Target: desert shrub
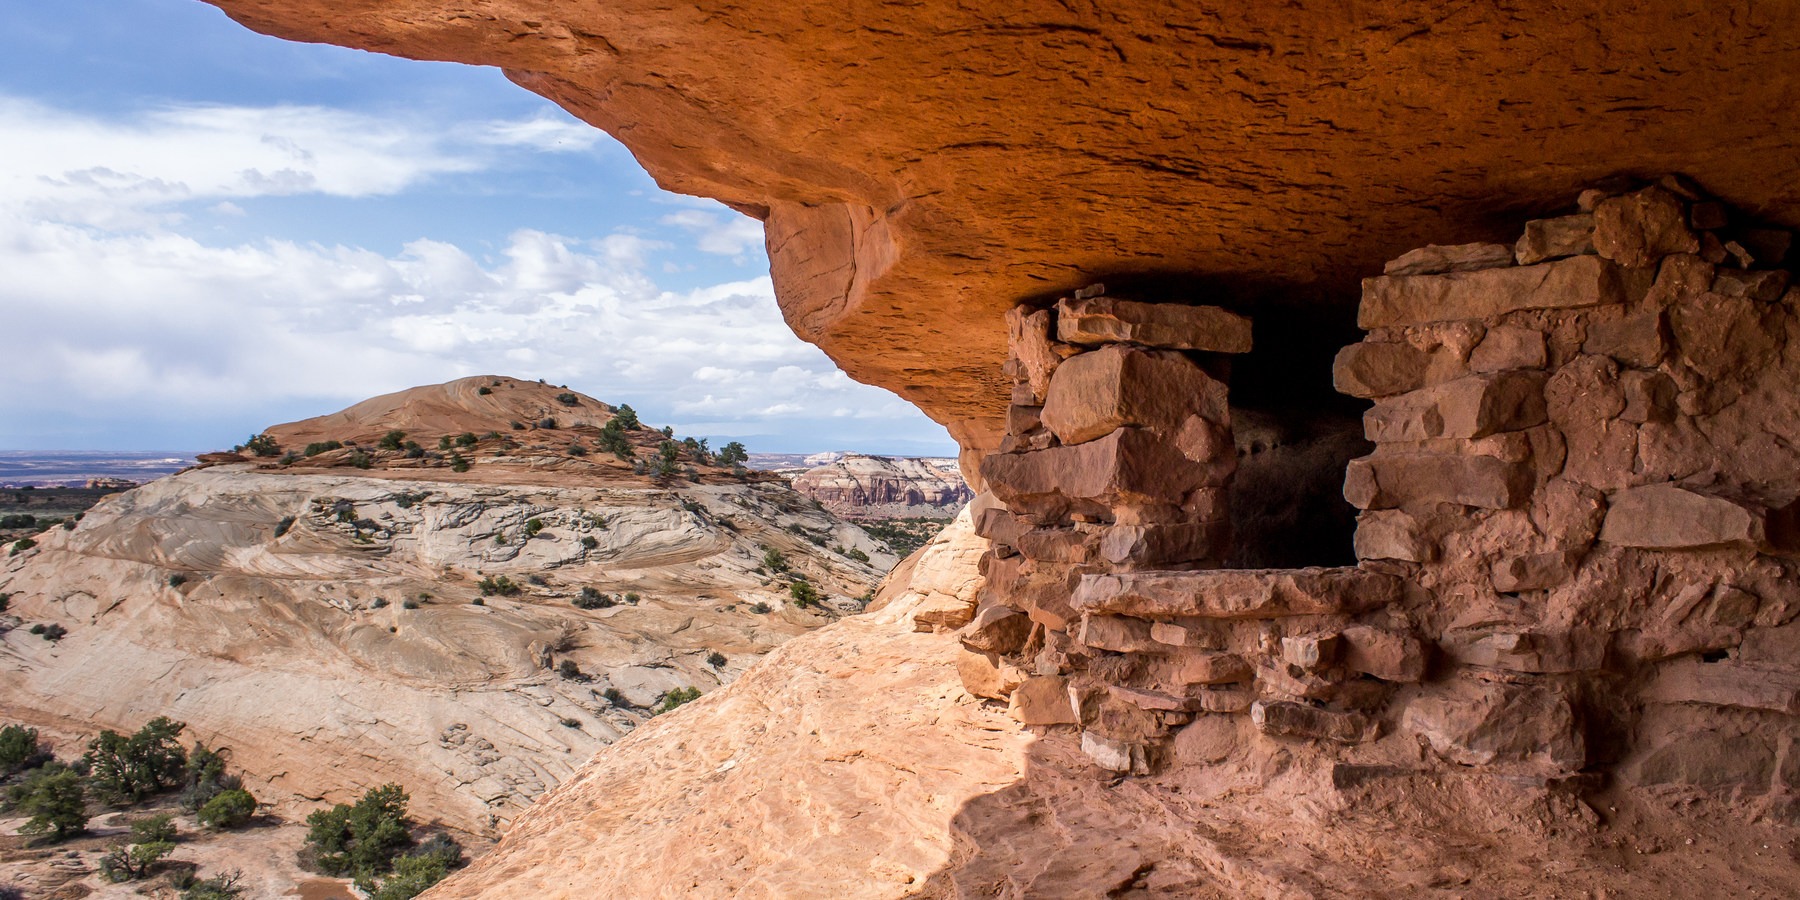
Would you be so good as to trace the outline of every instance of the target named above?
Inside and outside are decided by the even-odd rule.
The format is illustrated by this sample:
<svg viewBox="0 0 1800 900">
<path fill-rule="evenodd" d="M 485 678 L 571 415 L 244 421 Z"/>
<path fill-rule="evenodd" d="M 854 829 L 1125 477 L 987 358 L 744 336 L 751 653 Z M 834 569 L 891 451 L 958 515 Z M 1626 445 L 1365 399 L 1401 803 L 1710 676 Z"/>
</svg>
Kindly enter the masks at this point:
<svg viewBox="0 0 1800 900">
<path fill-rule="evenodd" d="M 265 434 L 261 434 L 250 437 L 238 450 L 248 452 L 257 457 L 274 457 L 281 455 L 281 450 L 274 438 Z"/>
<path fill-rule="evenodd" d="M 567 454 L 574 457 L 585 457 L 588 453 L 588 449 L 578 442 L 573 442 L 568 446 Z"/>
<path fill-rule="evenodd" d="M 240 787 L 222 791 L 213 797 L 199 810 L 197 817 L 200 824 L 217 829 L 231 829 L 243 826 L 254 816 L 257 804 L 253 795 Z"/>
<path fill-rule="evenodd" d="M 184 779 L 187 755 L 177 739 L 186 725 L 164 717 L 156 717 L 129 738 L 107 729 L 90 742 L 83 758 L 88 767 L 91 784 L 101 798 L 115 805 L 130 805 L 181 785 Z"/>
<path fill-rule="evenodd" d="M 545 417 L 537 422 L 537 428 L 544 430 L 555 430 L 560 426 L 554 417 Z"/>
<path fill-rule="evenodd" d="M 50 763 L 36 770 L 22 783 L 8 790 L 8 800 L 14 809 L 30 817 L 19 830 L 22 835 L 47 835 L 53 840 L 60 840 L 85 832 L 88 819 L 86 811 L 86 790 L 82 777 L 72 769 L 57 763 Z"/>
<path fill-rule="evenodd" d="M 377 445 L 380 450 L 395 451 L 403 449 L 403 443 L 406 437 L 406 432 L 396 429 L 388 432 L 379 439 Z"/>
<path fill-rule="evenodd" d="M 474 447 L 478 442 L 478 438 L 471 432 L 465 432 L 455 437 L 455 444 L 459 447 Z"/>
<path fill-rule="evenodd" d="M 579 396 L 573 393 L 565 391 L 556 395 L 555 400 L 565 406 L 572 407 L 579 405 Z"/>
<path fill-rule="evenodd" d="M 392 874 L 383 879 L 369 894 L 370 900 L 409 900 L 444 879 L 452 869 L 462 866 L 463 850 L 453 839 L 440 833 L 433 836 L 412 851 L 394 861 Z M 575 720 L 563 719 L 565 726 Z M 578 727 L 578 722 L 568 727 Z"/>
<path fill-rule="evenodd" d="M 673 438 L 674 435 L 672 426 L 666 426 L 660 430 L 665 438 Z"/>
<path fill-rule="evenodd" d="M 32 538 L 23 538 L 16 541 L 12 546 L 9 555 L 16 555 L 34 548 L 38 545 Z"/>
<path fill-rule="evenodd" d="M 616 688 L 609 687 L 602 692 L 602 697 L 608 701 L 613 707 L 623 708 L 629 704 L 622 692 Z"/>
<path fill-rule="evenodd" d="M 485 606 L 485 599 L 479 596 L 470 600 L 471 605 L 480 606 Z"/>
<path fill-rule="evenodd" d="M 46 640 L 53 642 L 59 641 L 67 635 L 67 630 L 63 625 L 56 623 L 44 624 L 42 632 L 33 632 L 39 634 Z"/>
<path fill-rule="evenodd" d="M 392 868 L 395 859 L 412 841 L 408 831 L 410 820 L 407 815 L 408 794 L 398 785 L 390 783 L 371 789 L 353 805 L 340 803 L 328 810 L 316 810 L 305 819 L 309 828 L 301 861 L 328 875 L 354 878 L 361 882 L 368 881 Z"/>
<path fill-rule="evenodd" d="M 0 529 L 28 529 L 37 527 L 37 520 L 34 514 L 11 514 L 0 517 Z"/>
<path fill-rule="evenodd" d="M 543 531 L 545 524 L 541 518 L 533 517 L 527 521 L 524 527 L 524 532 L 527 538 L 534 537 Z"/>
<path fill-rule="evenodd" d="M 557 671 L 560 677 L 569 680 L 580 680 L 584 675 L 575 661 L 566 658 L 560 661 Z"/>
<path fill-rule="evenodd" d="M 388 601 L 382 597 L 375 597 L 370 601 L 369 608 L 372 610 L 378 610 L 384 608 L 388 605 Z"/>
<path fill-rule="evenodd" d="M 402 608 L 408 610 L 418 609 L 420 605 L 418 601 L 412 598 L 408 598 L 402 601 Z"/>
<path fill-rule="evenodd" d="M 596 443 L 601 450 L 612 453 L 620 459 L 629 459 L 635 454 L 628 439 L 625 435 L 625 427 L 619 418 L 616 417 L 607 421 L 602 427 Z"/>
<path fill-rule="evenodd" d="M 680 706 L 697 699 L 702 695 L 697 687 L 690 686 L 674 689 L 663 694 L 658 705 L 655 709 L 656 714 L 666 713 Z"/>
<path fill-rule="evenodd" d="M 284 536 L 292 527 L 297 519 L 293 516 L 284 516 L 278 522 L 274 531 L 274 536 L 277 538 Z"/>
<path fill-rule="evenodd" d="M 278 460 L 279 465 L 289 466 L 298 461 L 302 458 L 301 454 L 295 451 L 290 451 L 282 455 Z"/>
<path fill-rule="evenodd" d="M 578 595 L 571 602 L 577 608 L 587 610 L 613 607 L 617 603 L 611 596 L 601 593 L 591 587 L 583 587 Z"/>
<path fill-rule="evenodd" d="M 344 445 L 340 442 L 335 440 L 330 440 L 322 442 L 316 442 L 310 443 L 303 448 L 302 455 L 306 457 L 315 456 L 325 452 L 341 449 Z"/>
<path fill-rule="evenodd" d="M 863 551 L 857 548 L 852 547 L 847 549 L 843 553 L 847 558 L 867 564 L 870 560 L 867 554 Z"/>
<path fill-rule="evenodd" d="M 451 467 L 453 471 L 460 473 L 470 471 L 470 464 L 460 453 L 452 452 L 450 456 Z"/>
<path fill-rule="evenodd" d="M 821 605 L 821 596 L 813 585 L 805 581 L 794 581 L 789 586 L 789 592 L 795 606 L 804 608 Z"/>
<path fill-rule="evenodd" d="M 706 663 L 710 666 L 716 668 L 726 665 L 728 660 L 723 654 L 715 650 L 710 652 L 706 658 Z"/>
<path fill-rule="evenodd" d="M 184 574 L 177 573 L 169 575 L 166 582 L 170 588 L 178 588 L 185 584 L 190 579 Z"/>
<path fill-rule="evenodd" d="M 671 476 L 679 472 L 679 462 L 680 446 L 671 440 L 664 440 L 659 446 L 659 456 L 656 466 L 656 474 L 663 477 Z"/>
<path fill-rule="evenodd" d="M 583 536 L 580 540 L 581 545 L 588 550 L 593 550 L 597 548 L 598 542 L 596 538 L 592 536 Z"/>
<path fill-rule="evenodd" d="M 29 633 L 33 635 L 43 635 L 47 629 L 43 623 L 35 623 L 29 628 Z"/>
<path fill-rule="evenodd" d="M 757 614 L 767 614 L 772 611 L 772 607 L 767 602 L 758 601 L 750 606 L 751 611 Z"/>
<path fill-rule="evenodd" d="M 570 717 L 563 717 L 558 720 L 565 727 L 579 729 L 582 723 L 577 719 Z"/>
<path fill-rule="evenodd" d="M 640 595 L 635 592 L 628 592 L 623 595 L 623 602 L 629 605 L 635 605 L 639 603 L 641 599 Z"/>
<path fill-rule="evenodd" d="M 734 441 L 728 443 L 718 451 L 717 458 L 719 464 L 729 466 L 742 464 L 748 460 L 747 450 L 741 442 Z"/>
<path fill-rule="evenodd" d="M 189 753 L 184 769 L 184 785 L 180 798 L 182 808 L 190 812 L 199 812 L 213 798 L 226 791 L 241 788 L 241 778 L 228 774 L 224 757 L 197 741 Z"/>
<path fill-rule="evenodd" d="M 408 459 L 418 459 L 423 458 L 427 455 L 425 449 L 417 443 L 409 440 L 404 443 L 404 457 Z"/>
<path fill-rule="evenodd" d="M 12 593 L 0 592 L 0 613 L 6 612 L 10 606 L 10 602 L 13 595 Z"/>
<path fill-rule="evenodd" d="M 351 466 L 360 469 L 368 469 L 372 467 L 373 462 L 371 457 L 365 452 L 359 449 L 355 451 L 349 456 L 348 461 Z"/>
<path fill-rule="evenodd" d="M 483 596 L 499 595 L 508 597 L 519 596 L 522 592 L 522 587 L 513 582 L 506 575 L 484 577 L 476 586 Z"/>
<path fill-rule="evenodd" d="M 447 451 L 452 449 L 453 445 L 451 436 L 444 435 L 439 438 L 438 447 L 439 451 Z"/>
<path fill-rule="evenodd" d="M 174 850 L 176 830 L 170 815 L 162 814 L 134 822 L 131 827 L 132 835 L 130 842 L 114 845 L 100 861 L 99 867 L 102 875 L 114 882 L 120 882 L 140 879 L 149 876 L 157 865 Z"/>
<path fill-rule="evenodd" d="M 186 886 L 181 896 L 181 900 L 236 900 L 245 889 L 238 886 L 242 878 L 242 872 L 234 870 L 202 881 L 194 881 Z"/>
<path fill-rule="evenodd" d="M 617 421 L 624 430 L 637 430 L 642 426 L 634 409 L 628 404 L 623 404 L 615 409 L 613 419 L 608 422 Z"/>
<path fill-rule="evenodd" d="M 766 548 L 762 560 L 762 566 L 772 572 L 786 572 L 790 566 L 783 553 L 775 548 Z"/>
<path fill-rule="evenodd" d="M 487 386 L 480 386 L 477 391 L 478 395 L 484 396 L 491 395 L 493 392 L 491 388 Z"/>
<path fill-rule="evenodd" d="M 0 729 L 0 775 L 16 773 L 41 765 L 50 760 L 50 755 L 40 742 L 38 730 L 12 724 Z"/>
</svg>

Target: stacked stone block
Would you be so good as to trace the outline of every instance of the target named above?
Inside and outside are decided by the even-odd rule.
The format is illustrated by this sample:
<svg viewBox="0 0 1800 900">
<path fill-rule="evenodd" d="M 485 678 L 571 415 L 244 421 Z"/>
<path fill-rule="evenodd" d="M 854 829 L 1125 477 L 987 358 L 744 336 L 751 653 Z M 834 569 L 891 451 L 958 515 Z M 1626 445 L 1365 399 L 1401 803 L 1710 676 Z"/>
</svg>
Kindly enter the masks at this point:
<svg viewBox="0 0 1800 900">
<path fill-rule="evenodd" d="M 1184 734 L 1206 734 L 1186 745 L 1307 744 L 1356 778 L 1487 773 L 1554 786 L 1600 770 L 1643 784 L 1724 790 L 1755 799 L 1755 811 L 1800 817 L 1800 290 L 1788 289 L 1786 233 L 1752 227 L 1677 179 L 1626 194 L 1585 193 L 1569 215 L 1527 223 L 1517 243 L 1435 246 L 1408 253 L 1365 282 L 1359 320 L 1369 336 L 1338 355 L 1333 372 L 1339 390 L 1370 401 L 1364 432 L 1377 449 L 1346 469 L 1343 496 L 1359 510 L 1355 568 L 1221 570 L 1231 526 L 1224 491 L 1234 467 L 1224 354 L 1249 350 L 1249 324 L 1225 310 L 1106 297 L 1097 290 L 1010 314 L 1014 400 L 1004 445 L 981 465 L 990 492 L 976 499 L 978 530 L 992 541 L 981 604 L 963 630 L 965 681 L 976 694 L 1005 700 L 1024 724 L 1072 730 L 1099 766 L 1139 773 L 1182 762 Z"/>
</svg>

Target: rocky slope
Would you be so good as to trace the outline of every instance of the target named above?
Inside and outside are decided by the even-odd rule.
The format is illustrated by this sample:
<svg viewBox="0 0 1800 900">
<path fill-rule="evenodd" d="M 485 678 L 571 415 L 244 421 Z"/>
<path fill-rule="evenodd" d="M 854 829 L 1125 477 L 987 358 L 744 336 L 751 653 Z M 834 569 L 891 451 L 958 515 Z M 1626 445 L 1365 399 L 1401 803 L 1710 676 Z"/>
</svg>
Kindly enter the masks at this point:
<svg viewBox="0 0 1800 900">
<path fill-rule="evenodd" d="M 26 722 L 68 739 L 105 727 L 132 729 L 158 714 L 186 721 L 194 737 L 228 748 L 264 800 L 345 799 L 385 780 L 405 784 L 421 814 L 471 831 L 496 833 L 535 797 L 566 778 L 595 750 L 640 726 L 664 692 L 689 685 L 710 692 L 781 643 L 854 608 L 891 560 L 858 529 L 835 519 L 775 480 L 740 480 L 710 465 L 698 479 L 633 476 L 624 461 L 592 462 L 559 454 L 573 432 L 564 426 L 506 450 L 492 437 L 468 449 L 469 471 L 457 472 L 439 460 L 370 448 L 368 470 L 345 464 L 349 447 L 293 462 L 227 462 L 165 478 L 99 503 L 73 531 L 51 530 L 35 549 L 4 559 L 0 590 L 14 595 L 0 654 L 8 689 L 0 694 L 0 719 Z M 447 389 L 438 385 L 367 416 L 368 403 L 333 418 L 335 427 L 287 426 L 270 431 L 290 440 L 356 434 L 400 421 L 419 429 L 478 427 L 485 421 L 435 403 Z M 802 575 L 827 599 L 822 607 L 798 608 L 786 585 Z M 498 410 L 501 423 L 528 410 L 541 386 L 518 382 L 521 398 Z M 25 622 L 63 624 L 69 634 L 55 643 L 27 633 Z M 482 581 L 503 578 L 519 590 L 483 595 Z M 583 589 L 604 595 L 603 606 L 576 608 Z M 789 571 L 769 571 L 766 550 L 781 551 Z M 858 562 L 830 548 L 863 549 L 872 562 Z M 577 664 L 582 678 L 556 674 L 564 660 Z"/>
<path fill-rule="evenodd" d="M 837 515 L 850 519 L 919 517 L 948 519 L 974 496 L 952 461 L 884 457 L 861 454 L 846 454 L 837 460 L 805 471 L 792 481 L 795 491 L 816 500 Z"/>
</svg>

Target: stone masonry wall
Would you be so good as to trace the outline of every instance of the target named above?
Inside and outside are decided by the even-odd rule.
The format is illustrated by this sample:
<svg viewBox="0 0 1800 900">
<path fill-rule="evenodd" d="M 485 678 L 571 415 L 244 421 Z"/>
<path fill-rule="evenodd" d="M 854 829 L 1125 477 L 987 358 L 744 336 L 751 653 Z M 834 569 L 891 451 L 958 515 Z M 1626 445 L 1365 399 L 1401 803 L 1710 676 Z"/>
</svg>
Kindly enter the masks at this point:
<svg viewBox="0 0 1800 900">
<path fill-rule="evenodd" d="M 1231 529 L 1224 498 L 1235 460 L 1226 391 L 1230 354 L 1249 350 L 1249 321 L 1221 309 L 1106 297 L 1099 288 L 1009 316 L 1015 395 L 1005 444 L 981 465 L 990 492 L 974 501 L 978 532 L 992 540 L 979 607 L 920 624 L 962 629 L 964 682 L 974 694 L 1004 700 L 1024 724 L 1079 732 L 1084 749 L 1105 769 L 1141 773 L 1184 762 L 1183 734 L 1235 716 L 1234 740 L 1311 743 L 1349 759 L 1552 779 L 1606 771 L 1640 785 L 1731 794 L 1788 819 L 1800 809 L 1800 353 L 1800 290 L 1788 289 L 1786 233 L 1749 228 L 1683 181 L 1669 179 L 1630 194 L 1585 193 L 1570 216 L 1530 222 L 1516 245 L 1430 246 L 1405 255 L 1365 282 L 1358 321 L 1369 335 L 1335 360 L 1337 389 L 1373 401 L 1363 424 L 1377 450 L 1348 466 L 1343 493 L 1359 510 L 1355 568 L 1223 570 Z"/>
</svg>

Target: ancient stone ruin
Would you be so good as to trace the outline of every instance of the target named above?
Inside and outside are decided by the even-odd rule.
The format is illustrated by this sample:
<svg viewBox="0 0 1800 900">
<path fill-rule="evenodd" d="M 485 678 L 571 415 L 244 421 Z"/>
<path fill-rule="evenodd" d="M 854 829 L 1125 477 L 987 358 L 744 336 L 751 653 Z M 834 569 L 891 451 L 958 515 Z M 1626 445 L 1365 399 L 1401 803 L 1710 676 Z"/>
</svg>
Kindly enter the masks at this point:
<svg viewBox="0 0 1800 900">
<path fill-rule="evenodd" d="M 1625 194 L 1583 193 L 1571 215 L 1529 222 L 1517 243 L 1422 247 L 1364 281 L 1358 322 L 1368 335 L 1335 358 L 1337 390 L 1373 402 L 1362 423 L 1375 452 L 1348 464 L 1342 495 L 1359 510 L 1351 568 L 1223 569 L 1232 535 L 1227 489 L 1236 462 L 1228 394 L 1231 355 L 1251 349 L 1251 322 L 1221 308 L 1106 295 L 1101 287 L 1008 314 L 1013 402 L 1003 445 L 983 462 L 975 526 L 994 545 L 981 562 L 987 583 L 961 631 L 963 680 L 972 694 L 1004 700 L 1022 724 L 1079 728 L 1082 748 L 1102 768 L 1139 775 L 1187 762 L 1183 738 L 1198 720 L 1244 715 L 1263 736 L 1338 747 L 1344 777 L 1391 768 L 1490 771 L 1561 786 L 1580 772 L 1736 792 L 1755 812 L 1800 817 L 1800 577 L 1800 370 L 1783 348 L 1800 327 L 1800 290 L 1789 290 L 1787 232 L 1756 229 L 1676 178 Z"/>
</svg>

